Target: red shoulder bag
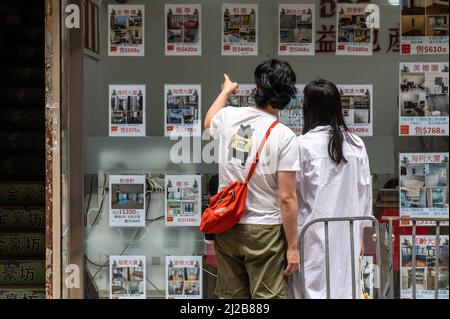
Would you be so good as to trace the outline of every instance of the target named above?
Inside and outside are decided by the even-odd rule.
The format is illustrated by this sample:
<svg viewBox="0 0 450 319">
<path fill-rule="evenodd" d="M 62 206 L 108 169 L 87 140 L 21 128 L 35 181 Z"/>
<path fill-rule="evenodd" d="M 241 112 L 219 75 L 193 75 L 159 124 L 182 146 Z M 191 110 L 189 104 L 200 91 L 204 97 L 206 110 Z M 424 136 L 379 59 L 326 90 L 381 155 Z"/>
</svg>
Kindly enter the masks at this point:
<svg viewBox="0 0 450 319">
<path fill-rule="evenodd" d="M 267 131 L 256 153 L 255 159 L 250 168 L 245 181 L 244 182 L 236 181 L 228 185 L 215 195 L 211 197 L 208 207 L 203 213 L 200 228 L 203 233 L 218 234 L 223 233 L 231 228 L 239 222 L 244 212 L 247 194 L 247 186 L 254 172 L 263 148 L 272 130 L 278 123 L 278 121 L 274 121 Z"/>
</svg>

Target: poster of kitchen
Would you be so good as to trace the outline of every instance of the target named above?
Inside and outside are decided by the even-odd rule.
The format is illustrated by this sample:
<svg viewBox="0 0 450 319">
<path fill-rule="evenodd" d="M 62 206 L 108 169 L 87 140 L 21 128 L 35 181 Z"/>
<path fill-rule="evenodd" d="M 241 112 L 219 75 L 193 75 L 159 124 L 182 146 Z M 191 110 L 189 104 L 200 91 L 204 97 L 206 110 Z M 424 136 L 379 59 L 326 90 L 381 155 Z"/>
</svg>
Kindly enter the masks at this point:
<svg viewBox="0 0 450 319">
<path fill-rule="evenodd" d="M 256 86 L 253 84 L 239 84 L 235 94 L 231 95 L 228 99 L 228 103 L 227 104 L 228 106 L 239 107 L 247 107 L 255 105 L 255 98 L 254 100 L 256 90 Z"/>
<path fill-rule="evenodd" d="M 201 136 L 201 85 L 187 84 L 189 85 L 165 85 L 165 137 L 178 136 Z"/>
<path fill-rule="evenodd" d="M 165 175 L 165 181 L 166 199 L 165 204 L 166 226 L 199 226 L 201 219 L 201 175 Z"/>
<path fill-rule="evenodd" d="M 340 92 L 341 98 L 343 117 L 346 124 L 350 132 L 360 136 L 373 136 L 373 86 L 370 84 L 364 84 L 362 85 L 337 85 Z"/>
<path fill-rule="evenodd" d="M 303 109 L 304 97 L 304 89 L 305 85 L 296 85 L 297 93 L 295 99 L 292 99 L 290 105 L 286 108 L 280 111 L 278 117 L 279 122 L 285 125 L 291 129 L 297 136 L 302 134 L 304 125 Z"/>
<path fill-rule="evenodd" d="M 144 227 L 145 225 L 145 175 L 110 175 L 109 178 L 110 201 L 109 218 L 109 227 Z"/>
<path fill-rule="evenodd" d="M 420 55 L 443 54 L 449 54 L 449 4 L 448 0 L 402 0 L 400 3 L 400 13 L 401 17 L 400 30 L 401 35 L 400 40 L 401 54 L 408 55 Z"/>
<path fill-rule="evenodd" d="M 202 256 L 166 256 L 166 273 L 167 277 L 166 284 L 166 299 L 202 299 Z"/>
<path fill-rule="evenodd" d="M 315 5 L 311 4 L 279 4 L 279 17 L 278 40 L 278 55 L 290 55 L 294 56 L 307 55 L 315 55 Z"/>
<path fill-rule="evenodd" d="M 438 299 L 449 299 L 449 287 L 448 255 L 449 235 L 441 235 L 439 239 L 439 252 L 437 255 L 436 244 L 436 236 L 432 235 L 417 235 L 414 246 L 412 242 L 412 236 L 403 234 L 400 238 L 400 263 L 401 267 L 400 282 L 401 289 L 400 293 L 401 299 L 409 299 L 413 298 L 413 271 L 412 267 L 413 263 L 412 256 L 413 248 L 416 253 L 416 258 L 415 279 L 416 299 L 435 299 L 435 285 L 437 280 L 438 290 Z M 439 271 L 436 273 L 436 257 L 438 258 L 439 264 Z"/>
<path fill-rule="evenodd" d="M 145 113 L 145 99 L 146 85 L 109 85 L 109 136 L 120 137 L 141 136 L 145 136 L 146 132 Z"/>
<path fill-rule="evenodd" d="M 108 56 L 144 56 L 144 19 L 145 5 L 108 5 L 108 23 L 109 27 L 108 38 Z"/>
<path fill-rule="evenodd" d="M 110 256 L 110 299 L 146 299 L 146 260 L 145 256 Z"/>
<path fill-rule="evenodd" d="M 337 11 L 336 48 L 336 55 L 368 56 L 371 56 L 373 52 L 373 28 L 367 23 L 368 19 L 367 4 L 337 4 Z"/>
<path fill-rule="evenodd" d="M 258 6 L 255 4 L 241 4 L 236 3 L 232 4 L 222 4 L 222 55 L 229 56 L 254 56 L 258 55 Z"/>
<path fill-rule="evenodd" d="M 399 88 L 399 135 L 404 136 L 449 136 L 449 63 L 416 62 L 418 63 L 400 63 Z"/>
<path fill-rule="evenodd" d="M 449 163 L 449 153 L 400 153 L 399 157 L 400 167 L 400 217 L 449 217 L 449 187 L 448 183 Z M 434 222 L 418 222 L 417 225 L 434 225 Z M 408 221 L 404 221 L 399 224 L 408 226 L 412 223 Z"/>
<path fill-rule="evenodd" d="M 165 7 L 166 25 L 165 32 L 166 41 L 165 48 L 165 54 L 169 56 L 197 56 L 201 55 L 201 5 L 197 4 L 166 4 Z"/>
</svg>

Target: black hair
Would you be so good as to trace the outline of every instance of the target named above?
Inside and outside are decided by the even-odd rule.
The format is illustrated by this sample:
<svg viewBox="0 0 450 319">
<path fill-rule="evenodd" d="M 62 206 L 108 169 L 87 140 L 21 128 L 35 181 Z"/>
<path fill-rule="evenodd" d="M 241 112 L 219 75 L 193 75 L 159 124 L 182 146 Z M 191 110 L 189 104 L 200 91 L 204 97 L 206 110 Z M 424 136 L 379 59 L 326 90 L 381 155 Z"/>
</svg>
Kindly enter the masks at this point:
<svg viewBox="0 0 450 319">
<path fill-rule="evenodd" d="M 343 144 L 345 139 L 355 146 L 360 147 L 350 134 L 343 118 L 342 111 L 341 96 L 339 91 L 335 84 L 327 80 L 321 79 L 317 79 L 307 84 L 304 89 L 304 103 L 303 107 L 304 117 L 304 124 L 303 135 L 318 126 L 331 126 L 332 134 L 328 146 L 328 153 L 331 159 L 337 164 L 347 161 L 343 153 Z"/>
<path fill-rule="evenodd" d="M 255 102 L 257 107 L 264 109 L 270 106 L 281 110 L 285 108 L 296 95 L 296 87 L 295 89 L 296 76 L 290 64 L 286 62 L 275 59 L 271 59 L 264 62 L 257 66 L 254 73 L 255 83 L 257 87 L 255 95 Z"/>
</svg>

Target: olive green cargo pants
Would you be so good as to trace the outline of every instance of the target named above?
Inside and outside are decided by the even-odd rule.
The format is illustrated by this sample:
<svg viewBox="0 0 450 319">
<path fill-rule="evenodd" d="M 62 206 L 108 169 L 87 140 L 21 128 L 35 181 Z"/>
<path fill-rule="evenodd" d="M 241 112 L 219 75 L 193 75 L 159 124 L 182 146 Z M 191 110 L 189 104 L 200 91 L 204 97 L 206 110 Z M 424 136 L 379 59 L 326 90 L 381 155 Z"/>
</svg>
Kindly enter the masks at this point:
<svg viewBox="0 0 450 319">
<path fill-rule="evenodd" d="M 253 299 L 288 298 L 287 277 L 282 276 L 286 265 L 286 252 L 287 246 L 282 225 L 238 224 L 223 234 L 216 234 L 215 239 L 216 254 L 218 265 L 218 279 L 215 293 L 219 298 L 234 299 Z"/>
</svg>

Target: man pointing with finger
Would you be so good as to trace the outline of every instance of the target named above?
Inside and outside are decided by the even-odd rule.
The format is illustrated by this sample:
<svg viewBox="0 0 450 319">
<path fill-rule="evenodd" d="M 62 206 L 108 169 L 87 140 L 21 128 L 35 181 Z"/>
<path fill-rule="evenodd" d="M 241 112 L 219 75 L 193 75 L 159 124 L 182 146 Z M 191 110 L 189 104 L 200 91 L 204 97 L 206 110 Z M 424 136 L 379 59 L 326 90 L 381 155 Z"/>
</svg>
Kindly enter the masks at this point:
<svg viewBox="0 0 450 319">
<path fill-rule="evenodd" d="M 243 217 L 238 224 L 224 233 L 214 235 L 218 267 L 218 282 L 215 293 L 221 298 L 287 298 L 287 276 L 298 270 L 299 260 L 297 242 L 297 223 L 298 207 L 296 193 L 296 173 L 299 169 L 299 152 L 295 134 L 280 122 L 271 131 L 249 184 Z M 295 82 L 297 77 L 288 63 L 272 59 L 258 66 L 255 71 L 255 105 L 250 107 L 225 107 L 228 99 L 238 88 L 238 83 L 232 82 L 226 74 L 222 91 L 207 112 L 204 125 L 219 142 L 219 190 L 235 181 L 244 181 L 251 165 L 255 160 L 257 150 L 268 129 L 277 119 L 278 112 L 288 106 L 296 93 Z"/>
</svg>

